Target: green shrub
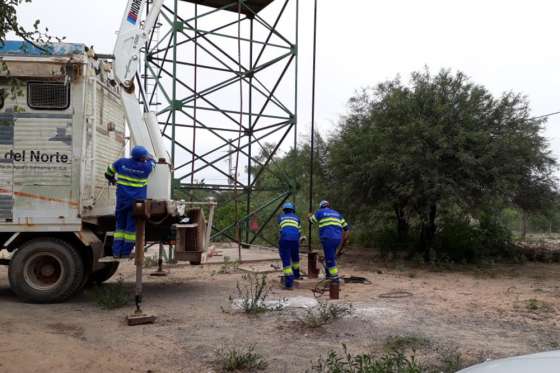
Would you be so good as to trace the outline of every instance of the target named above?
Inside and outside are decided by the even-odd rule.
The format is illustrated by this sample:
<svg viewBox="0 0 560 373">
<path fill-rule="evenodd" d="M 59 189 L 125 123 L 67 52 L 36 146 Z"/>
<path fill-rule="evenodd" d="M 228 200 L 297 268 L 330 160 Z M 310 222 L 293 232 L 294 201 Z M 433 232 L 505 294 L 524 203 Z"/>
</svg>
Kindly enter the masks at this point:
<svg viewBox="0 0 560 373">
<path fill-rule="evenodd" d="M 269 311 L 281 310 L 283 306 L 281 302 L 274 306 L 270 306 L 266 301 L 271 290 L 271 287 L 268 283 L 266 274 L 261 275 L 250 273 L 242 276 L 243 283 L 237 282 L 236 286 L 237 292 L 237 296 L 239 300 L 241 309 L 246 313 L 251 314 L 257 314 Z M 233 305 L 235 301 L 235 297 L 231 296 L 229 298 L 231 304 Z"/>
<path fill-rule="evenodd" d="M 239 347 L 228 347 L 230 348 L 222 347 L 216 351 L 216 356 L 214 361 L 217 367 L 223 372 L 231 372 L 248 371 L 265 370 L 268 366 L 268 364 L 261 354 L 255 352 L 255 345 L 249 345 L 251 346 L 238 348 Z"/>
<path fill-rule="evenodd" d="M 414 355 L 407 357 L 402 352 L 392 351 L 380 356 L 375 356 L 371 354 L 364 354 L 353 356 L 347 350 L 346 345 L 343 345 L 344 352 L 341 356 L 332 350 L 325 359 L 321 357 L 312 367 L 311 372 L 322 373 L 360 373 L 364 372 L 371 373 L 423 373 L 424 371 L 415 359 Z"/>
<path fill-rule="evenodd" d="M 104 309 L 109 310 L 120 308 L 128 305 L 131 298 L 131 294 L 124 284 L 124 280 L 121 276 L 116 283 L 105 283 L 94 288 L 93 295 L 94 299 L 98 306 Z"/>
<path fill-rule="evenodd" d="M 318 307 L 306 309 L 304 315 L 298 319 L 303 326 L 312 329 L 320 327 L 342 318 L 353 313 L 353 309 L 352 305 L 334 304 L 335 303 L 320 302 Z"/>
</svg>

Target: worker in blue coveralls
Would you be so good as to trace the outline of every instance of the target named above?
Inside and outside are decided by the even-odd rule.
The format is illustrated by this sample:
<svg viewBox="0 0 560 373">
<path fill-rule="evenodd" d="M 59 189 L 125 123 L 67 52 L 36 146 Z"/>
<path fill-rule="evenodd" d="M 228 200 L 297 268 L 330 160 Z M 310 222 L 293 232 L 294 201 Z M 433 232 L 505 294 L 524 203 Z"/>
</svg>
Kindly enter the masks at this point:
<svg viewBox="0 0 560 373">
<path fill-rule="evenodd" d="M 329 201 L 321 201 L 319 210 L 318 210 L 308 218 L 313 225 L 318 225 L 319 229 L 319 237 L 324 250 L 326 270 L 326 274 L 327 278 L 334 282 L 339 282 L 337 263 L 336 265 L 336 255 L 338 247 L 349 239 L 350 229 L 349 225 L 344 218 L 338 211 L 331 209 Z"/>
<path fill-rule="evenodd" d="M 155 162 L 145 147 L 141 146 L 135 146 L 131 151 L 131 158 L 123 158 L 119 159 L 107 168 L 105 175 L 106 179 L 113 185 L 117 184 L 116 199 L 116 227 L 113 238 L 113 256 L 116 258 L 128 257 L 133 250 L 136 238 L 136 234 L 135 219 L 133 213 L 133 209 L 134 205 L 137 200 L 145 200 L 147 196 L 147 190 L 148 178 L 155 166 Z"/>
<path fill-rule="evenodd" d="M 301 223 L 300 219 L 295 212 L 295 207 L 293 203 L 287 202 L 282 206 L 283 212 L 278 218 L 279 230 L 280 230 L 279 249 L 283 267 L 284 281 L 284 287 L 287 289 L 293 289 L 294 279 L 300 279 L 300 267 L 299 246 L 301 230 Z"/>
</svg>

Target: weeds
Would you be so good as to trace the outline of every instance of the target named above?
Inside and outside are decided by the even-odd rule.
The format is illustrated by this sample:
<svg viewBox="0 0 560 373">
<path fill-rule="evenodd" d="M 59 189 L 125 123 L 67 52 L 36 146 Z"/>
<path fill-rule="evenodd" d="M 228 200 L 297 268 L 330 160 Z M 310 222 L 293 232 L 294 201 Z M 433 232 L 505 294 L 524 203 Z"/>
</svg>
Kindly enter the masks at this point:
<svg viewBox="0 0 560 373">
<path fill-rule="evenodd" d="M 408 335 L 410 336 L 389 336 L 386 340 L 384 346 L 385 351 L 402 351 L 411 350 L 416 351 L 423 348 L 430 346 L 430 340 L 424 337 L 420 336 Z"/>
<path fill-rule="evenodd" d="M 456 348 L 444 347 L 437 349 L 439 364 L 431 369 L 433 372 L 444 373 L 454 373 L 466 367 L 467 365 L 464 360 L 462 355 Z"/>
<path fill-rule="evenodd" d="M 268 366 L 268 364 L 261 354 L 255 352 L 255 345 L 251 345 L 247 347 L 237 348 L 233 347 L 229 348 L 223 347 L 217 350 L 216 352 L 215 365 L 223 372 L 251 371 L 260 370 L 265 370 Z"/>
<path fill-rule="evenodd" d="M 312 366 L 311 372 L 322 373 L 357 373 L 361 372 L 376 373 L 421 373 L 425 372 L 415 359 L 414 355 L 407 357 L 402 352 L 392 351 L 381 356 L 377 356 L 370 354 L 364 354 L 353 356 L 348 352 L 346 345 L 343 345 L 343 355 L 339 356 L 336 352 L 331 351 L 326 359 L 320 358 L 316 364 Z"/>
<path fill-rule="evenodd" d="M 224 262 L 218 271 L 219 274 L 229 274 L 237 272 L 239 268 L 239 262 L 237 261 L 231 261 L 230 257 L 225 256 L 224 258 Z"/>
<path fill-rule="evenodd" d="M 427 340 L 423 338 L 413 337 L 398 337 L 399 343 L 391 345 L 400 349 L 392 349 L 382 354 L 378 355 L 372 353 L 356 355 L 354 356 L 348 352 L 346 345 L 343 345 L 343 355 L 331 350 L 326 359 L 321 357 L 312 367 L 310 372 L 323 373 L 361 373 L 365 372 L 370 373 L 454 373 L 466 367 L 465 363 L 462 356 L 456 349 L 450 348 L 435 349 L 434 352 L 438 355 L 431 358 L 432 362 L 429 364 L 424 364 L 417 360 L 414 346 L 426 347 Z M 411 354 L 405 354 L 405 348 L 412 348 Z"/>
<path fill-rule="evenodd" d="M 242 276 L 243 284 L 237 282 L 236 287 L 238 295 L 240 308 L 247 314 L 258 314 L 269 311 L 274 311 L 282 309 L 283 307 L 279 301 L 277 305 L 270 306 L 266 301 L 266 300 L 272 287 L 268 283 L 266 274 L 261 275 L 249 273 Z M 229 299 L 232 305 L 237 302 L 231 295 Z"/>
<path fill-rule="evenodd" d="M 306 309 L 304 315 L 297 320 L 305 327 L 312 329 L 321 327 L 345 316 L 353 313 L 353 309 L 352 305 L 334 304 L 335 303 L 320 302 L 318 307 Z"/>
<path fill-rule="evenodd" d="M 94 299 L 97 305 L 102 308 L 108 310 L 116 309 L 125 306 L 129 303 L 130 299 L 130 293 L 126 288 L 124 284 L 124 279 L 120 276 L 116 283 L 108 283 L 101 286 L 97 286 L 94 290 Z"/>
<path fill-rule="evenodd" d="M 528 299 L 526 302 L 526 307 L 528 311 L 535 313 L 549 313 L 554 311 L 554 310 L 553 306 L 546 302 L 542 301 L 532 298 L 533 299 Z"/>
</svg>

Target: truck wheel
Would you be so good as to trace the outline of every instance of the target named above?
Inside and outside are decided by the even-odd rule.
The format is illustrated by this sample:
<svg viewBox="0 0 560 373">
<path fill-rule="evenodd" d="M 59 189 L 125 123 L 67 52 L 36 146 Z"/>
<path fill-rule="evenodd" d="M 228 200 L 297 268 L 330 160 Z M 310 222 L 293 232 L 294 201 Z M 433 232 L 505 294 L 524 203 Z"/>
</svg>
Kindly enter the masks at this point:
<svg viewBox="0 0 560 373">
<path fill-rule="evenodd" d="M 92 282 L 98 284 L 100 284 L 108 280 L 115 274 L 118 269 L 119 265 L 119 262 L 111 262 L 113 263 L 108 263 L 101 269 L 91 274 L 89 278 L 91 283 Z"/>
<path fill-rule="evenodd" d="M 78 252 L 66 242 L 58 239 L 50 238 L 39 238 L 23 243 L 13 255 L 9 268 L 9 279 L 11 288 L 19 298 L 26 302 L 39 303 L 48 303 L 61 302 L 69 298 L 79 289 L 85 275 L 83 262 Z"/>
</svg>

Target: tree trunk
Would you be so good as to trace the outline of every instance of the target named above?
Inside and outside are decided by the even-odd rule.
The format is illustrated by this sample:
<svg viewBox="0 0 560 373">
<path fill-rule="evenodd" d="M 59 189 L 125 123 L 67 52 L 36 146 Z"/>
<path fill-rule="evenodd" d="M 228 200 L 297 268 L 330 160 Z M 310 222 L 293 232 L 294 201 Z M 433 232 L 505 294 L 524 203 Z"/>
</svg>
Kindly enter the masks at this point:
<svg viewBox="0 0 560 373">
<path fill-rule="evenodd" d="M 397 222 L 397 231 L 398 239 L 400 242 L 404 242 L 408 240 L 409 226 L 409 224 L 407 220 L 404 212 L 401 208 L 397 207 L 394 208 Z"/>
<path fill-rule="evenodd" d="M 425 223 L 422 223 L 421 234 L 421 249 L 423 250 L 425 261 L 431 261 L 430 253 L 433 246 L 437 228 L 436 224 L 437 210 L 437 204 L 431 204 L 429 211 L 428 216 Z"/>
<path fill-rule="evenodd" d="M 523 209 L 522 214 L 521 240 L 524 241 L 526 240 L 528 225 L 528 217 L 529 219 L 528 213 L 525 209 L 524 211 Z"/>
</svg>

